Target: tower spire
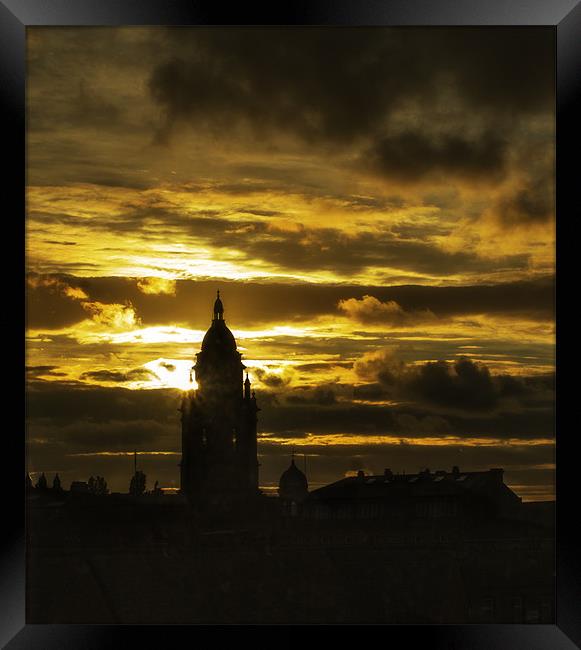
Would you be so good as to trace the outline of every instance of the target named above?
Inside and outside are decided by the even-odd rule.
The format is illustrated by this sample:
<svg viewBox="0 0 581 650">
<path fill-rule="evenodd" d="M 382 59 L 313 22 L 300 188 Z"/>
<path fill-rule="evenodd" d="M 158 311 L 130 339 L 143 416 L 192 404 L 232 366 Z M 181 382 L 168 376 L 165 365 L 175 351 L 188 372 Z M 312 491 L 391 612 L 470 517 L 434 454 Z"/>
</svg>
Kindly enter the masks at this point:
<svg viewBox="0 0 581 650">
<path fill-rule="evenodd" d="M 213 313 L 213 320 L 223 320 L 223 315 L 224 311 L 223 304 L 220 298 L 220 291 L 218 288 L 217 292 L 217 296 L 216 300 L 214 304 Z"/>
</svg>

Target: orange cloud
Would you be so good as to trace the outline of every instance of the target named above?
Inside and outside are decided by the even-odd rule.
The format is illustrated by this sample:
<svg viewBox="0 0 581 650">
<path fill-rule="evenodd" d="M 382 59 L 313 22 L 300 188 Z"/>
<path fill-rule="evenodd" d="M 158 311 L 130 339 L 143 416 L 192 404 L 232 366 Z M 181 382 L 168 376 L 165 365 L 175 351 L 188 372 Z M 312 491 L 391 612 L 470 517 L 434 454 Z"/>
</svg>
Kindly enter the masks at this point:
<svg viewBox="0 0 581 650">
<path fill-rule="evenodd" d="M 364 295 L 362 299 L 351 298 L 339 301 L 338 308 L 342 311 L 349 317 L 363 323 L 382 323 L 396 326 L 411 325 L 416 323 L 434 320 L 436 319 L 435 315 L 429 310 L 406 312 L 396 301 L 390 300 L 383 302 L 372 296 L 368 295 Z"/>
<path fill-rule="evenodd" d="M 103 325 L 112 329 L 121 330 L 137 326 L 141 323 L 132 305 L 128 303 L 124 305 L 115 303 L 109 304 L 85 301 L 81 303 L 83 309 L 89 313 L 93 321 L 101 325 Z"/>
<path fill-rule="evenodd" d="M 48 287 L 52 287 L 64 295 L 75 300 L 84 300 L 88 299 L 88 295 L 79 287 L 73 287 L 62 281 L 54 277 L 48 276 L 43 276 L 31 275 L 27 277 L 27 283 L 30 288 Z"/>
<path fill-rule="evenodd" d="M 156 277 L 144 277 L 137 282 L 137 286 L 140 291 L 145 294 L 150 294 L 157 295 L 162 294 L 175 296 L 176 292 L 176 284 L 175 280 Z"/>
</svg>

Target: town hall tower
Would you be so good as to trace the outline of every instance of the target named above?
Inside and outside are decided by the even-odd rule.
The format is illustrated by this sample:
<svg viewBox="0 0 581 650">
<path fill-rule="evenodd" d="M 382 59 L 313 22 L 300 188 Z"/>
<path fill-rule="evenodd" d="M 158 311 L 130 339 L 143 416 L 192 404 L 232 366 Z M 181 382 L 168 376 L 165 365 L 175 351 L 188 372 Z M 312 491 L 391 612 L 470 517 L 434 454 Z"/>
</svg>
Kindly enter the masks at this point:
<svg viewBox="0 0 581 650">
<path fill-rule="evenodd" d="M 181 489 L 191 502 L 202 506 L 218 508 L 232 506 L 250 499 L 258 494 L 257 427 L 257 413 L 259 409 L 247 374 L 244 380 L 243 373 L 245 369 L 234 337 L 224 321 L 224 309 L 219 290 L 214 304 L 212 324 L 205 335 L 193 369 L 198 387 L 185 393 L 182 403 L 182 442 Z"/>
</svg>

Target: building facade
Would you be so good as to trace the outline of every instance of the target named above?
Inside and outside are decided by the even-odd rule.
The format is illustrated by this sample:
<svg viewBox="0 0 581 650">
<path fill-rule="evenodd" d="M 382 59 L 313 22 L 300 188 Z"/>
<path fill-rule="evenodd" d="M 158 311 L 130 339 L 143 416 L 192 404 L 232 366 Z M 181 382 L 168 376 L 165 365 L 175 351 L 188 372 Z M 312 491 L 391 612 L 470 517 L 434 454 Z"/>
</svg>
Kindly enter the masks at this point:
<svg viewBox="0 0 581 650">
<path fill-rule="evenodd" d="M 212 323 L 205 335 L 193 367 L 197 386 L 185 394 L 181 405 L 182 437 L 181 490 L 192 503 L 212 508 L 231 507 L 258 496 L 257 421 L 258 405 L 247 374 L 245 380 L 243 376 L 245 368 L 234 337 L 224 321 L 224 308 L 218 292 L 214 305 Z"/>
<path fill-rule="evenodd" d="M 450 473 L 443 470 L 432 472 L 428 469 L 416 474 L 395 474 L 387 468 L 382 475 L 365 475 L 361 470 L 357 476 L 348 477 L 310 492 L 298 511 L 302 516 L 317 519 L 381 519 L 408 522 L 426 519 L 460 519 L 464 520 L 477 519 L 492 520 L 498 518 L 519 518 L 522 510 L 522 501 L 504 482 L 502 469 L 496 468 L 486 471 L 462 472 L 455 466 Z"/>
</svg>

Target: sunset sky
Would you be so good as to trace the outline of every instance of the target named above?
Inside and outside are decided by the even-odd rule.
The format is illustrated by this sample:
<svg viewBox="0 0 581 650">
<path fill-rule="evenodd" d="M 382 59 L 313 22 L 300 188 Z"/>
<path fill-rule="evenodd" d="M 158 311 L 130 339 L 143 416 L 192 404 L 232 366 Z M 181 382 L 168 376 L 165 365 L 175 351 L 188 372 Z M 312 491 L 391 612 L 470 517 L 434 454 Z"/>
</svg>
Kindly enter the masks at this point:
<svg viewBox="0 0 581 650">
<path fill-rule="evenodd" d="M 554 497 L 554 30 L 547 28 L 51 28 L 28 27 L 27 142 L 27 284 L 28 468 L 33 476 L 58 472 L 65 487 L 92 474 L 105 476 L 112 490 L 127 491 L 136 449 L 149 486 L 178 487 L 181 437 L 178 408 L 196 352 L 211 321 L 214 296 L 220 288 L 226 322 L 235 335 L 258 399 L 260 480 L 266 490 L 275 486 L 292 453 L 307 454 L 308 480 L 313 488 L 357 470 L 416 473 L 420 468 L 476 470 L 503 466 L 507 483 L 525 500 Z"/>
</svg>

